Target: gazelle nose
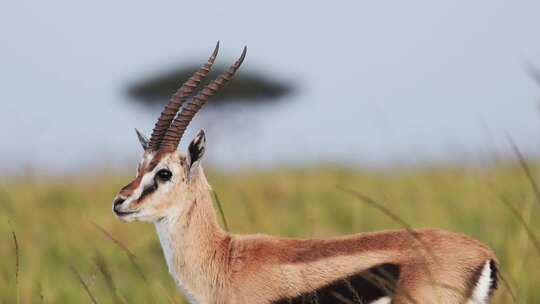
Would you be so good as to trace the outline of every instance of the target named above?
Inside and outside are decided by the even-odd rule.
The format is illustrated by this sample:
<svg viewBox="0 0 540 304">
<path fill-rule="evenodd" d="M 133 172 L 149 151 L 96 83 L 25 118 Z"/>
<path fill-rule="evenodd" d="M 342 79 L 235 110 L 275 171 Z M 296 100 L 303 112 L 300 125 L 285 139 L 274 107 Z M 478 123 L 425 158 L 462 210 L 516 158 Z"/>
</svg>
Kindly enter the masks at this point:
<svg viewBox="0 0 540 304">
<path fill-rule="evenodd" d="M 118 197 L 114 199 L 113 204 L 113 208 L 116 209 L 116 207 L 122 204 L 126 199 L 121 197 Z"/>
</svg>

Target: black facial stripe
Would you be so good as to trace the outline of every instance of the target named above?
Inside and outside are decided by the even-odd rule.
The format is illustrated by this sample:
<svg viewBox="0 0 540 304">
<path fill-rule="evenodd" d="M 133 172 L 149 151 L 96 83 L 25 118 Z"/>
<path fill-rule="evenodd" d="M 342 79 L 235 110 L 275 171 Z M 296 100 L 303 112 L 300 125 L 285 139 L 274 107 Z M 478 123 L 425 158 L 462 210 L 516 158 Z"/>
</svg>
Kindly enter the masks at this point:
<svg viewBox="0 0 540 304">
<path fill-rule="evenodd" d="M 151 185 L 144 188 L 140 197 L 139 196 L 139 201 L 143 201 L 141 200 L 148 195 L 153 193 L 154 192 L 158 189 L 158 184 L 156 180 L 156 178 L 155 176 Z"/>
</svg>

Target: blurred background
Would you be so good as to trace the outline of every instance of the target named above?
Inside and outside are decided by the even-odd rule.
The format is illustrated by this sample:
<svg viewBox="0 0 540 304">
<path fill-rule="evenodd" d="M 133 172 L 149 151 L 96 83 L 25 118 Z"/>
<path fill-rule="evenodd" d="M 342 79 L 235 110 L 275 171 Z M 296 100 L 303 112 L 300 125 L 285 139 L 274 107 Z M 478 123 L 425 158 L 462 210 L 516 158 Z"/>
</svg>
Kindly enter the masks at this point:
<svg viewBox="0 0 540 304">
<path fill-rule="evenodd" d="M 346 233 L 395 228 L 399 225 L 336 189 L 340 184 L 379 199 L 411 225 L 438 227 L 466 233 L 492 246 L 501 259 L 507 283 L 498 294 L 497 303 L 534 303 L 540 300 L 540 275 L 523 267 L 540 267 L 535 237 L 539 232 L 540 197 L 535 197 L 537 158 L 540 151 L 540 75 L 539 2 L 477 1 L 336 2 L 290 1 L 255 2 L 233 0 L 208 2 L 150 1 L 81 1 L 12 1 L 0 3 L 0 142 L 0 256 L 6 263 L 0 267 L 0 303 L 59 303 L 90 302 L 93 295 L 99 303 L 183 303 L 169 276 L 152 226 L 120 224 L 110 212 L 110 202 L 120 187 L 128 182 L 142 151 L 133 131 L 134 127 L 149 134 L 164 104 L 190 73 L 207 60 L 217 40 L 222 41 L 216 69 L 227 67 L 239 56 L 244 45 L 248 46 L 248 55 L 236 79 L 195 118 L 185 138 L 190 138 L 200 127 L 208 131 L 206 161 L 210 182 L 219 194 L 231 231 L 241 233 L 265 232 L 298 237 L 325 237 Z M 13 237 L 18 236 L 16 252 Z M 123 244 L 123 250 L 111 238 Z"/>
</svg>

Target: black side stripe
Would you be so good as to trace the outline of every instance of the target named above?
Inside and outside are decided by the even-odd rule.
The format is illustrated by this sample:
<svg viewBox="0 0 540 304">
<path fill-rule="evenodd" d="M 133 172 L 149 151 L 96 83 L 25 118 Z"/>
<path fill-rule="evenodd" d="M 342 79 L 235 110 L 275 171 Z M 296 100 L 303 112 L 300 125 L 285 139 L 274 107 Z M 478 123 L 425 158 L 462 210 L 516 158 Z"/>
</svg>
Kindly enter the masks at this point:
<svg viewBox="0 0 540 304">
<path fill-rule="evenodd" d="M 313 304 L 317 303 L 322 304 L 345 303 L 369 303 L 386 296 L 392 296 L 395 291 L 400 272 L 400 266 L 393 264 L 382 264 L 359 273 L 337 280 L 310 292 L 307 292 L 291 298 L 283 298 L 273 302 L 273 304 L 285 304 L 289 303 L 296 304 Z"/>
</svg>

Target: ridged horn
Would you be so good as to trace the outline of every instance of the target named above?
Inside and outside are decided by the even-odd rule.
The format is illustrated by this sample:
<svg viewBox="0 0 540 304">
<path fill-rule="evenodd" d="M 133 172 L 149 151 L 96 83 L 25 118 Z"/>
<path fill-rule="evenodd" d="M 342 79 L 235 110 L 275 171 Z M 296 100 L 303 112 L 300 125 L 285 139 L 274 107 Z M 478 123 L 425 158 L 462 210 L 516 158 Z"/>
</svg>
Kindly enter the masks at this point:
<svg viewBox="0 0 540 304">
<path fill-rule="evenodd" d="M 163 137 L 160 147 L 160 150 L 168 152 L 176 150 L 181 139 L 187 127 L 195 115 L 208 100 L 213 95 L 235 76 L 234 75 L 244 60 L 247 51 L 247 47 L 244 47 L 242 54 L 236 62 L 214 80 L 206 86 L 189 102 L 183 107 L 181 111 L 173 121 Z"/>
<path fill-rule="evenodd" d="M 166 132 L 169 128 L 177 113 L 183 104 L 193 92 L 204 78 L 207 76 L 217 56 L 219 48 L 219 40 L 212 54 L 205 65 L 204 65 L 197 71 L 185 82 L 183 84 L 171 98 L 169 102 L 165 107 L 157 121 L 152 132 L 148 145 L 148 150 L 153 151 L 158 150 L 161 142 Z"/>
</svg>

